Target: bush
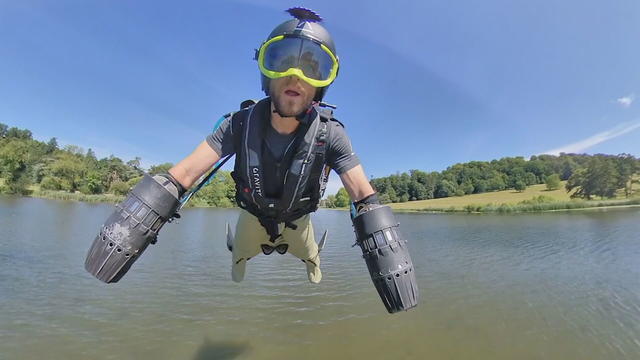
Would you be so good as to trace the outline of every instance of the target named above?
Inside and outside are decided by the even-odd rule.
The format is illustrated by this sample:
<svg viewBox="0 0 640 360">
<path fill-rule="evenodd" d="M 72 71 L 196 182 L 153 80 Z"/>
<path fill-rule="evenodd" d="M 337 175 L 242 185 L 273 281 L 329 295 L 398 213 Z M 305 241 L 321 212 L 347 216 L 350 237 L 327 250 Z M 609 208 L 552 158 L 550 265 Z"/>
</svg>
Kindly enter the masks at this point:
<svg viewBox="0 0 640 360">
<path fill-rule="evenodd" d="M 538 196 L 531 198 L 533 199 L 521 201 L 519 204 L 526 205 L 532 205 L 536 204 L 547 203 L 555 202 L 557 201 L 553 198 L 549 196 L 544 195 L 540 195 Z"/>
<path fill-rule="evenodd" d="M 45 176 L 40 183 L 40 188 L 43 190 L 61 190 L 62 186 L 61 187 L 61 182 L 59 178 L 52 176 Z"/>
<path fill-rule="evenodd" d="M 348 207 L 350 204 L 350 200 L 349 196 L 347 192 L 344 188 L 340 188 L 336 194 L 334 198 L 334 206 L 337 207 Z"/>
<path fill-rule="evenodd" d="M 385 204 L 392 203 L 392 202 L 388 194 L 384 193 L 383 194 L 379 196 L 379 201 L 383 204 Z M 327 200 L 331 199 L 331 206 L 327 206 L 330 207 L 335 207 L 334 203 L 334 199 L 335 200 L 333 195 L 329 195 L 327 198 Z"/>
<path fill-rule="evenodd" d="M 125 195 L 129 192 L 130 188 L 128 184 L 125 182 L 121 181 L 117 180 L 119 181 L 114 181 L 111 185 L 109 192 L 110 192 L 116 195 Z"/>
<path fill-rule="evenodd" d="M 552 174 L 545 179 L 546 187 L 548 191 L 556 190 L 560 188 L 560 176 L 557 174 Z"/>
<path fill-rule="evenodd" d="M 469 204 L 464 207 L 464 211 L 471 213 L 477 212 L 481 212 L 483 211 L 485 206 L 484 205 L 476 204 Z"/>
<path fill-rule="evenodd" d="M 85 181 L 83 185 L 78 189 L 84 194 L 100 194 L 104 192 L 104 186 L 102 178 L 100 174 L 96 172 L 90 172 L 87 176 Z"/>
<path fill-rule="evenodd" d="M 26 173 L 22 173 L 22 174 L 12 181 L 6 180 L 3 189 L 4 193 L 20 195 L 28 195 L 32 192 L 28 188 L 29 185 L 31 185 L 30 177 Z"/>
<path fill-rule="evenodd" d="M 127 186 L 129 186 L 129 188 L 133 188 L 134 187 L 142 180 L 143 176 L 139 176 L 131 179 L 126 182 Z"/>
</svg>

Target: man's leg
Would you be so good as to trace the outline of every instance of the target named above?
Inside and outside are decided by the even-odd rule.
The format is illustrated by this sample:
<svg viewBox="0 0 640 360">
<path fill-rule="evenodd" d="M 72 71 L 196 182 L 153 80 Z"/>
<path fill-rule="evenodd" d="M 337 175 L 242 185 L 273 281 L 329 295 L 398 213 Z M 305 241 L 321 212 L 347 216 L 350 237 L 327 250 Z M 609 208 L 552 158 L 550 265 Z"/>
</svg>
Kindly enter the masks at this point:
<svg viewBox="0 0 640 360">
<path fill-rule="evenodd" d="M 264 229 L 256 217 L 244 210 L 241 210 L 236 227 L 235 236 L 232 253 L 232 279 L 236 282 L 241 282 L 244 278 L 247 261 L 261 252 L 260 244 L 268 242 L 269 237 Z"/>
<path fill-rule="evenodd" d="M 320 283 L 322 276 L 320 269 L 320 259 L 318 251 L 318 247 L 315 241 L 313 227 L 308 214 L 293 222 L 297 225 L 297 229 L 285 228 L 282 233 L 283 241 L 289 244 L 288 251 L 293 255 L 299 258 L 305 262 L 309 281 L 313 283 Z"/>
</svg>

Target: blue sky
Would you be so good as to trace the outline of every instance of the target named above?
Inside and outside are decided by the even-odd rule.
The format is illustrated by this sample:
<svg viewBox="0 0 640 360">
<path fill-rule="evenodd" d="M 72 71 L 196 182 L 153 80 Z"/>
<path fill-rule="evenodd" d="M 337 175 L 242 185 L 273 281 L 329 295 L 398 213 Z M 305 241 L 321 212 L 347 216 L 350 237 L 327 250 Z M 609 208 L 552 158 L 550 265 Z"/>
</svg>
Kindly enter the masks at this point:
<svg viewBox="0 0 640 360">
<path fill-rule="evenodd" d="M 299 4 L 320 12 L 335 40 L 342 67 L 338 78 L 329 91 L 325 100 L 339 106 L 335 116 L 344 122 L 367 173 L 376 177 L 414 169 L 441 171 L 454 163 L 561 151 L 640 155 L 640 46 L 640 2 L 636 1 L 437 1 L 182 1 L 22 1 L 0 1 L 0 122 L 32 130 L 37 139 L 58 138 L 61 143 L 91 148 L 101 157 L 112 154 L 127 160 L 139 155 L 145 165 L 179 161 L 201 142 L 222 114 L 236 109 L 241 100 L 261 97 L 258 68 L 251 56 L 273 27 L 289 18 L 283 10 Z M 329 191 L 337 187 L 336 176 Z"/>
</svg>

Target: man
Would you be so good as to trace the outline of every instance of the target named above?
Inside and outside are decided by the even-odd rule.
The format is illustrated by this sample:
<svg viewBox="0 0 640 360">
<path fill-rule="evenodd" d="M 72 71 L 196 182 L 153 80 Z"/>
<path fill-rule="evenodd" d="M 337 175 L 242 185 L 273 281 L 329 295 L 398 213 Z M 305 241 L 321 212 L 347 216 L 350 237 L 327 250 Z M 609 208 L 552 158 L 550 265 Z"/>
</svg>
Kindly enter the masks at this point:
<svg viewBox="0 0 640 360">
<path fill-rule="evenodd" d="M 417 304 L 417 288 L 411 260 L 404 240 L 399 236 L 398 227 L 389 208 L 380 204 L 352 148 L 342 125 L 321 102 L 329 86 L 337 76 L 339 64 L 334 43 L 318 15 L 307 9 L 295 8 L 287 10 L 294 18 L 276 27 L 256 53 L 266 98 L 237 112 L 224 116 L 216 129 L 187 157 L 162 176 L 145 177 L 107 222 L 90 250 L 86 264 L 87 270 L 103 281 L 112 282 L 118 281 L 149 243 L 154 242 L 160 228 L 175 212 L 185 191 L 220 159 L 235 154 L 235 166 L 232 175 L 236 184 L 236 199 L 241 211 L 232 248 L 232 280 L 243 281 L 247 261 L 261 252 L 265 254 L 289 252 L 305 262 L 309 281 L 316 284 L 321 281 L 320 259 L 309 214 L 317 209 L 327 178 L 329 167 L 336 171 L 354 203 L 353 219 L 358 241 L 375 285 L 389 312 L 409 309 Z"/>
</svg>

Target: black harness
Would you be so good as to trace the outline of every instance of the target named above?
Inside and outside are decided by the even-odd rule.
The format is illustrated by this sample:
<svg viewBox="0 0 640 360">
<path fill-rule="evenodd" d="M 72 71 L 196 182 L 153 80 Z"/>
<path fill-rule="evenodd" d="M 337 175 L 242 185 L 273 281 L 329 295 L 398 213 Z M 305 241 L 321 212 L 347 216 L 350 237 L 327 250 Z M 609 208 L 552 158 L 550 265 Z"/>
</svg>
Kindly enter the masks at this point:
<svg viewBox="0 0 640 360">
<path fill-rule="evenodd" d="M 269 235 L 272 242 L 279 237 L 278 224 L 283 223 L 288 227 L 295 229 L 293 221 L 317 209 L 320 200 L 324 192 L 330 169 L 325 165 L 328 133 L 329 129 L 328 122 L 333 119 L 332 110 L 316 106 L 312 107 L 297 129 L 291 151 L 286 153 L 283 160 L 285 171 L 282 179 L 276 179 L 283 184 L 278 184 L 281 190 L 275 197 L 266 191 L 265 180 L 274 182 L 274 179 L 265 179 L 265 173 L 269 172 L 264 167 L 264 158 L 268 155 L 264 140 L 265 132 L 270 123 L 270 99 L 266 98 L 251 106 L 232 115 L 232 129 L 236 159 L 232 176 L 236 184 L 236 201 L 239 206 L 257 217 Z"/>
</svg>

